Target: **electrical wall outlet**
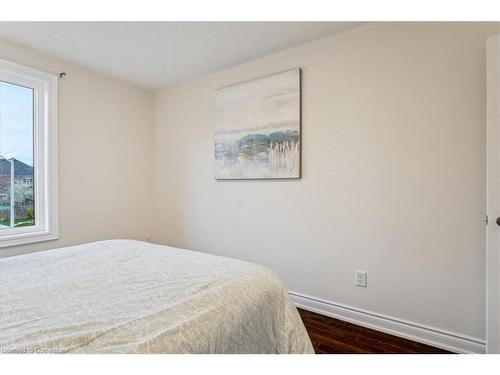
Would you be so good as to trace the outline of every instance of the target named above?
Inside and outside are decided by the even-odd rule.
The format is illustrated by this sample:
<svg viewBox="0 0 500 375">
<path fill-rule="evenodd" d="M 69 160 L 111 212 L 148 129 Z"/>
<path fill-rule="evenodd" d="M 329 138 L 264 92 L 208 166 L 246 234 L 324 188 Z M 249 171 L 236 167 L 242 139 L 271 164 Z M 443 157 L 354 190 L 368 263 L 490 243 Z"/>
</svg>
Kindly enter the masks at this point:
<svg viewBox="0 0 500 375">
<path fill-rule="evenodd" d="M 356 271 L 355 274 L 355 285 L 361 287 L 367 287 L 367 273 L 364 271 Z"/>
</svg>

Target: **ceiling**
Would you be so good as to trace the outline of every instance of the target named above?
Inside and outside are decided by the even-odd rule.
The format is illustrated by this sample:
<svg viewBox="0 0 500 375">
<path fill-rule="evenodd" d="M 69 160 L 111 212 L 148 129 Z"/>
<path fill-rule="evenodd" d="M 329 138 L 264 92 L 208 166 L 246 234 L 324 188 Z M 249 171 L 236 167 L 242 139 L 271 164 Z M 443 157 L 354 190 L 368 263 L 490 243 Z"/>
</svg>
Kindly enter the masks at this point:
<svg viewBox="0 0 500 375">
<path fill-rule="evenodd" d="M 94 70 L 151 89 L 155 89 L 172 85 L 200 77 L 218 71 L 340 32 L 361 24 L 357 22 L 0 22 L 0 37 L 22 44 Z"/>
</svg>

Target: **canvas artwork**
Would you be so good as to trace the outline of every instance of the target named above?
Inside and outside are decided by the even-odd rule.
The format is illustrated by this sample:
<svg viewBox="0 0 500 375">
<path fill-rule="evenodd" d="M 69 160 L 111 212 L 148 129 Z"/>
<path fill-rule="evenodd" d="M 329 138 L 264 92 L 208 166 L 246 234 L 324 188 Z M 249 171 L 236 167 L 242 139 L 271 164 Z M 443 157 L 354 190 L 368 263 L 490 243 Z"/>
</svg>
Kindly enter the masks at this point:
<svg viewBox="0 0 500 375">
<path fill-rule="evenodd" d="M 222 88 L 215 92 L 215 179 L 262 179 L 285 178 L 300 178 L 300 69 L 287 71 Z"/>
</svg>

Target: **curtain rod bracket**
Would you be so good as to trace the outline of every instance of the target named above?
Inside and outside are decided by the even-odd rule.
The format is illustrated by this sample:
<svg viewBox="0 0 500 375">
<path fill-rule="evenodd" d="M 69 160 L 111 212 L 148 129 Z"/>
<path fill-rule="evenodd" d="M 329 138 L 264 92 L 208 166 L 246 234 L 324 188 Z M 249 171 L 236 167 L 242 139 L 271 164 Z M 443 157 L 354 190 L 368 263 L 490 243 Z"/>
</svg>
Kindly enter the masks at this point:
<svg viewBox="0 0 500 375">
<path fill-rule="evenodd" d="M 62 78 L 67 75 L 66 74 L 65 72 L 61 72 L 59 75 L 59 78 Z"/>
</svg>

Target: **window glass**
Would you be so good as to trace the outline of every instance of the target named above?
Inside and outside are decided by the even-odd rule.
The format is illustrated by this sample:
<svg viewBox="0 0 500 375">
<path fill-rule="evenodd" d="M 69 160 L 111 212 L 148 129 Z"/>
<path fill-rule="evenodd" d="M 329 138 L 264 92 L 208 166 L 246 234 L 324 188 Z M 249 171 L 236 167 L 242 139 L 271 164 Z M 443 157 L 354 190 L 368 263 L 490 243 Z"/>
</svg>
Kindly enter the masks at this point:
<svg viewBox="0 0 500 375">
<path fill-rule="evenodd" d="M 34 165 L 34 145 L 33 140 L 34 118 L 34 89 L 0 81 L 0 230 L 7 228 L 31 226 L 35 225 Z"/>
</svg>

